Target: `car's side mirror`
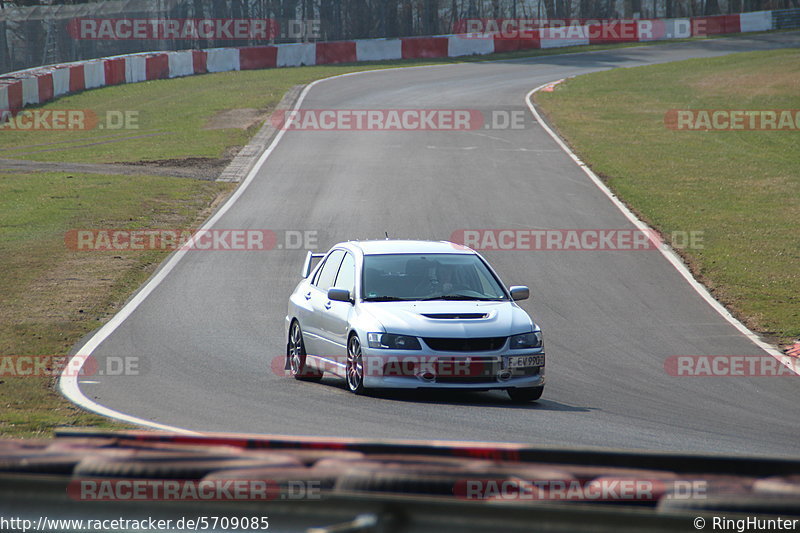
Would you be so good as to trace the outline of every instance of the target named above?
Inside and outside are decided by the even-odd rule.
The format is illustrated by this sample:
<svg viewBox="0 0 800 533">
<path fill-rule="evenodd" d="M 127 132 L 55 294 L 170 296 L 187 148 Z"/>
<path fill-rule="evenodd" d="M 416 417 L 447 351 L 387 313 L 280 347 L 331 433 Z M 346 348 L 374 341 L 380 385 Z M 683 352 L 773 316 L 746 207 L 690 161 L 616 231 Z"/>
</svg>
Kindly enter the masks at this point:
<svg viewBox="0 0 800 533">
<path fill-rule="evenodd" d="M 333 301 L 340 301 L 345 302 L 352 303 L 351 294 L 349 290 L 336 288 L 330 288 L 327 294 L 328 298 Z"/>
<path fill-rule="evenodd" d="M 526 286 L 510 286 L 509 290 L 511 297 L 514 301 L 518 301 L 528 299 L 530 296 L 530 289 Z"/>
</svg>

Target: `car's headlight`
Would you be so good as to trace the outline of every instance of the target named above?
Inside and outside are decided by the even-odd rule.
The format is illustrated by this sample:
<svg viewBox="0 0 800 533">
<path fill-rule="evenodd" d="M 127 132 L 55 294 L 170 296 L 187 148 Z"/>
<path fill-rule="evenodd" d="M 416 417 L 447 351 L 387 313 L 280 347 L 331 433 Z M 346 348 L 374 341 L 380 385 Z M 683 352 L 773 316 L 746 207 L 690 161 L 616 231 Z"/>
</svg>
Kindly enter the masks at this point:
<svg viewBox="0 0 800 533">
<path fill-rule="evenodd" d="M 368 333 L 368 346 L 371 348 L 421 350 L 421 345 L 416 337 L 410 336 L 376 332 L 374 333 Z"/>
<path fill-rule="evenodd" d="M 510 338 L 510 349 L 519 349 L 538 348 L 542 346 L 542 335 L 540 330 L 528 333 L 515 335 Z"/>
</svg>

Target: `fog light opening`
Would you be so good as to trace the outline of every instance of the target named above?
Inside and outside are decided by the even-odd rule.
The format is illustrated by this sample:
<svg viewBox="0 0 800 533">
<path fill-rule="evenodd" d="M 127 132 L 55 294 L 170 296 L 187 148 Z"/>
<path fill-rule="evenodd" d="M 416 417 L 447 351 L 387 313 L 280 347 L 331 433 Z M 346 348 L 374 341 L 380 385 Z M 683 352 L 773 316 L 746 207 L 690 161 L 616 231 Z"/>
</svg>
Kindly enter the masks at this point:
<svg viewBox="0 0 800 533">
<path fill-rule="evenodd" d="M 497 376 L 497 380 L 500 381 L 505 381 L 509 380 L 512 376 L 512 372 L 508 369 L 505 369 L 498 372 Z"/>
<path fill-rule="evenodd" d="M 436 376 L 433 372 L 429 371 L 424 371 L 417 374 L 417 377 L 422 380 L 427 382 L 431 382 L 435 381 L 436 377 Z"/>
</svg>

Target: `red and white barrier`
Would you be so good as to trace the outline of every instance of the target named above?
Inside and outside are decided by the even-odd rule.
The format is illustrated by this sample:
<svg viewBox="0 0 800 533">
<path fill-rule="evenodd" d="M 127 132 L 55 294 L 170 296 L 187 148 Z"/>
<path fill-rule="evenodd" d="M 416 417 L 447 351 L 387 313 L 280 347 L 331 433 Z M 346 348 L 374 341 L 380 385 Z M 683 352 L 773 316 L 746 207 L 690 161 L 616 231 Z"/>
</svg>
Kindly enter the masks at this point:
<svg viewBox="0 0 800 533">
<path fill-rule="evenodd" d="M 40 100 L 39 101 L 38 80 L 36 76 L 32 76 L 30 77 L 26 77 L 22 79 L 22 102 L 23 106 L 34 105 L 39 104 Z"/>
<path fill-rule="evenodd" d="M 591 24 L 585 27 L 589 38 L 589 44 L 598 44 L 632 42 L 639 42 L 641 39 L 640 35 L 647 37 L 654 37 L 655 35 L 651 26 L 652 21 L 646 20 L 640 21 L 631 20 L 627 21 L 618 21 L 604 22 L 597 24 Z"/>
<path fill-rule="evenodd" d="M 283 67 L 311 65 L 316 65 L 316 45 L 313 43 L 300 43 L 296 44 L 286 44 L 278 45 L 277 58 L 277 67 Z"/>
<path fill-rule="evenodd" d="M 484 55 L 494 53 L 494 39 L 490 36 L 482 38 L 471 38 L 465 35 L 452 35 L 448 37 L 448 57 L 454 57 L 476 55 Z"/>
<path fill-rule="evenodd" d="M 490 34 L 477 36 L 468 34 L 390 39 L 369 39 L 350 41 L 290 44 L 236 48 L 225 48 L 132 54 L 25 70 L 0 76 L 0 110 L 18 111 L 27 105 L 37 105 L 69 93 L 111 85 L 186 76 L 204 73 L 310 65 L 421 58 L 459 57 L 529 49 L 575 46 L 609 42 L 636 42 L 771 30 L 773 26 L 773 15 L 771 10 L 747 13 L 685 19 L 663 19 L 605 22 L 590 25 L 540 29 L 524 37 L 510 38 Z"/>
<path fill-rule="evenodd" d="M 692 37 L 704 37 L 710 35 L 733 33 L 740 33 L 740 15 L 735 15 L 726 15 L 703 17 L 697 17 L 692 19 Z"/>
<path fill-rule="evenodd" d="M 401 39 L 366 39 L 355 41 L 356 45 L 356 53 L 358 61 L 369 61 L 396 60 L 402 58 L 402 43 Z"/>
<path fill-rule="evenodd" d="M 193 55 L 191 50 L 185 51 L 167 52 L 168 60 L 169 78 L 188 76 L 195 74 L 193 62 Z"/>
<path fill-rule="evenodd" d="M 150 54 L 145 59 L 145 79 L 149 80 L 166 79 L 170 77 L 169 61 L 169 57 L 166 53 Z"/>
<path fill-rule="evenodd" d="M 315 64 L 351 63 L 358 61 L 357 50 L 355 42 L 351 41 L 339 41 L 341 42 L 317 43 L 315 47 Z"/>
<path fill-rule="evenodd" d="M 54 89 L 52 71 L 49 72 L 45 71 L 37 76 L 38 93 L 37 95 L 40 102 L 46 102 L 52 100 L 54 97 Z"/>
<path fill-rule="evenodd" d="M 8 88 L 8 84 L 0 84 L 0 113 L 4 113 L 11 110 L 9 102 Z"/>
<path fill-rule="evenodd" d="M 509 52 L 521 50 L 536 49 L 541 48 L 541 37 L 539 31 L 531 32 L 531 35 L 523 38 L 511 39 L 507 39 L 498 35 L 493 39 L 494 51 L 497 53 Z"/>
<path fill-rule="evenodd" d="M 740 19 L 740 32 L 744 33 L 746 32 L 767 31 L 772 29 L 772 11 L 760 11 L 758 12 L 743 13 L 739 15 Z"/>
<path fill-rule="evenodd" d="M 587 26 L 570 26 L 572 27 L 550 28 L 544 28 L 540 29 L 540 45 L 542 49 L 584 45 L 590 44 L 589 32 Z"/>
<path fill-rule="evenodd" d="M 116 85 L 126 83 L 126 57 L 115 57 L 107 59 L 103 60 L 104 82 L 105 85 Z"/>
<path fill-rule="evenodd" d="M 206 71 L 210 73 L 240 70 L 240 58 L 239 49 L 233 48 L 217 48 L 207 50 Z"/>
<path fill-rule="evenodd" d="M 83 65 L 84 87 L 86 89 L 101 87 L 106 84 L 105 77 L 104 64 L 104 60 L 93 60 L 87 62 Z"/>
<path fill-rule="evenodd" d="M 53 69 L 52 73 L 54 93 L 54 97 L 58 97 L 71 92 L 70 85 L 70 68 L 66 67 Z"/>
<path fill-rule="evenodd" d="M 691 30 L 692 28 L 691 19 L 667 19 L 660 22 L 661 26 L 660 31 L 661 39 L 672 39 L 687 38 L 691 37 Z M 654 31 L 654 35 L 658 36 L 658 33 Z M 657 38 L 655 39 L 647 39 L 650 40 L 660 40 Z"/>
<path fill-rule="evenodd" d="M 401 38 L 402 59 L 408 59 L 435 58 L 448 57 L 448 53 L 449 41 L 448 37 L 416 37 L 412 38 Z"/>
<path fill-rule="evenodd" d="M 263 46 L 259 47 L 249 47 L 240 49 L 240 70 L 246 70 L 273 68 L 277 67 L 277 62 L 278 48 L 274 46 Z"/>
<path fill-rule="evenodd" d="M 138 55 L 125 58 L 125 83 L 134 83 L 143 81 L 147 81 L 146 64 L 146 58 L 143 56 Z"/>
</svg>

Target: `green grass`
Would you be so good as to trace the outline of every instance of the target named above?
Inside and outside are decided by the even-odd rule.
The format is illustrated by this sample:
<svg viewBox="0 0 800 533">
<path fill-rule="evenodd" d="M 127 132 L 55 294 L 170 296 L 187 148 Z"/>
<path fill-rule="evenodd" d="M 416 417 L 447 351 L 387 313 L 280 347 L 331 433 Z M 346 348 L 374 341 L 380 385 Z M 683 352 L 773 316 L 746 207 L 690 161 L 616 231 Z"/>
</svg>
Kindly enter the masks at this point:
<svg viewBox="0 0 800 533">
<path fill-rule="evenodd" d="M 800 49 L 738 54 L 712 59 L 701 59 L 663 65 L 623 69 L 587 75 L 567 81 L 554 92 L 536 94 L 537 103 L 578 153 L 632 209 L 668 237 L 674 231 L 703 231 L 703 247 L 681 251 L 694 272 L 728 308 L 751 327 L 774 340 L 787 343 L 800 337 L 800 131 L 674 131 L 665 127 L 664 114 L 671 109 L 800 109 Z"/>
</svg>

